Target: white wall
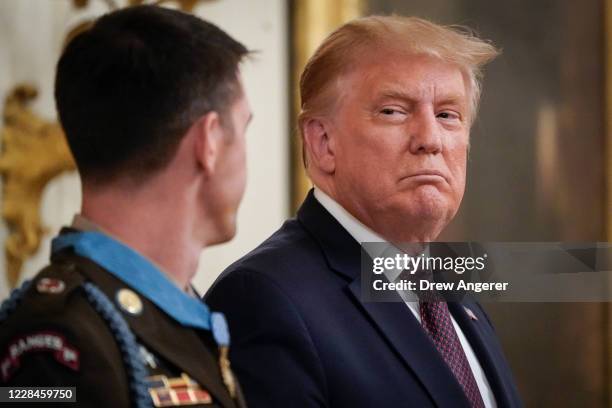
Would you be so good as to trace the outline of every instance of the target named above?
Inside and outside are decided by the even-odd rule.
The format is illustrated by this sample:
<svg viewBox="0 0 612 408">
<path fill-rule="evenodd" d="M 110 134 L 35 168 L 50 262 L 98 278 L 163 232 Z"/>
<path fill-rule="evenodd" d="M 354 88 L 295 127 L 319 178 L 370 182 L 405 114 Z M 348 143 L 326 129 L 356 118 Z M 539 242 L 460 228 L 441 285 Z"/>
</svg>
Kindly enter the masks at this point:
<svg viewBox="0 0 612 408">
<path fill-rule="evenodd" d="M 204 292 L 223 269 L 253 248 L 278 228 L 286 218 L 289 206 L 289 164 L 288 105 L 288 26 L 286 22 L 286 5 L 284 0 L 219 0 L 198 7 L 198 15 L 215 23 L 246 45 L 250 49 L 258 51 L 253 61 L 246 63 L 242 69 L 254 117 L 248 132 L 248 182 L 244 200 L 239 213 L 237 237 L 231 243 L 206 249 L 203 253 L 200 262 L 200 270 L 195 280 L 195 286 Z"/>
<path fill-rule="evenodd" d="M 249 48 L 258 51 L 254 59 L 243 65 L 243 77 L 254 115 L 248 134 L 248 185 L 238 218 L 239 228 L 237 237 L 230 243 L 205 250 L 201 258 L 200 268 L 194 283 L 199 290 L 204 291 L 225 267 L 254 247 L 277 228 L 285 218 L 288 206 L 288 166 L 287 98 L 288 53 L 285 0 L 218 0 L 197 5 L 196 14 L 218 25 Z M 15 84 L 24 81 L 34 83 L 41 93 L 32 108 L 46 119 L 54 120 L 53 86 L 54 68 L 65 34 L 84 17 L 99 15 L 107 10 L 102 0 L 91 0 L 87 10 L 73 10 L 71 0 L 1 0 L 0 7 L 0 109 L 3 105 L 5 96 Z M 44 224 L 50 231 L 43 241 L 40 250 L 24 265 L 22 279 L 33 276 L 48 260 L 50 239 L 63 225 L 68 224 L 80 205 L 80 191 L 77 174 L 73 173 L 58 177 L 48 185 L 43 196 L 42 215 Z M 3 246 L 0 250 L 0 300 L 8 295 Z M 4 224 L 0 220 L 0 242 L 4 243 L 8 232 Z"/>
</svg>

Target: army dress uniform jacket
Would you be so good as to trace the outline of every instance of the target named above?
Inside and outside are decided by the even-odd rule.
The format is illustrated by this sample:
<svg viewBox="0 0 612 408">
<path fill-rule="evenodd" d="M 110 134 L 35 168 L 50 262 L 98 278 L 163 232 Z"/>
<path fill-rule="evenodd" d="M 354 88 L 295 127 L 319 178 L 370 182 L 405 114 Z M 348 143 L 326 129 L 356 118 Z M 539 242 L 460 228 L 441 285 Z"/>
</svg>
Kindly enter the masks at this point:
<svg viewBox="0 0 612 408">
<path fill-rule="evenodd" d="M 187 326 L 169 315 L 155 303 L 167 293 L 157 293 L 156 298 L 150 299 L 87 257 L 78 255 L 71 247 L 53 253 L 51 264 L 45 268 L 20 293 L 16 293 L 0 308 L 0 386 L 42 386 L 46 387 L 75 386 L 77 403 L 65 406 L 118 407 L 149 406 L 177 406 L 181 405 L 211 407 L 242 408 L 245 404 L 237 383 L 228 384 L 228 366 L 221 370 L 219 350 L 210 330 L 203 330 Z M 66 228 L 62 234 L 78 232 Z"/>
</svg>

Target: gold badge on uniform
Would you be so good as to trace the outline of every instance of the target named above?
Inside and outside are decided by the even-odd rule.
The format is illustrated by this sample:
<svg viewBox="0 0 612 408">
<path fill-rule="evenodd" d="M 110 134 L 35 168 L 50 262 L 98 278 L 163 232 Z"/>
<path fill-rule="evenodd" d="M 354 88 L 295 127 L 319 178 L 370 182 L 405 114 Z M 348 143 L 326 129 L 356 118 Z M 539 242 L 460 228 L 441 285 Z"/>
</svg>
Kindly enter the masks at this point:
<svg viewBox="0 0 612 408">
<path fill-rule="evenodd" d="M 149 384 L 149 393 L 155 407 L 182 406 L 201 404 L 208 404 L 212 403 L 212 399 L 209 393 L 205 390 L 201 388 L 199 384 L 192 379 L 187 374 L 182 373 L 180 377 L 170 378 L 164 375 L 158 375 L 146 378 Z"/>
<path fill-rule="evenodd" d="M 230 337 L 226 320 L 223 314 L 218 312 L 212 312 L 210 315 L 210 328 L 215 340 L 218 345 L 219 355 L 219 362 L 220 372 L 224 383 L 231 397 L 236 399 L 236 382 L 230 367 L 229 352 Z"/>
<path fill-rule="evenodd" d="M 127 288 L 123 288 L 118 291 L 116 295 L 116 299 L 121 308 L 127 312 L 134 315 L 140 314 L 142 312 L 143 306 L 142 302 L 139 296 L 135 292 Z"/>
<path fill-rule="evenodd" d="M 226 346 L 219 346 L 219 361 L 220 369 L 223 381 L 226 386 L 231 397 L 234 398 L 236 397 L 236 383 L 233 374 L 231 370 L 229 358 L 228 356 L 229 352 L 229 348 Z"/>
</svg>

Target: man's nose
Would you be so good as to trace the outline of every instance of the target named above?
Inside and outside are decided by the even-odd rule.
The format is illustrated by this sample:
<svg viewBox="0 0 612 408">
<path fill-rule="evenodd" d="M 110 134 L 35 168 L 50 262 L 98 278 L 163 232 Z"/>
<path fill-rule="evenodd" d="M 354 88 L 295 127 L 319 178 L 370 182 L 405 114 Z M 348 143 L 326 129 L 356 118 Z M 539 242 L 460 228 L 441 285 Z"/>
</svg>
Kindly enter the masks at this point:
<svg viewBox="0 0 612 408">
<path fill-rule="evenodd" d="M 408 128 L 410 140 L 409 150 L 414 154 L 436 154 L 441 152 L 442 148 L 442 140 L 440 132 L 437 125 L 435 114 L 431 112 L 420 111 L 415 114 L 408 124 Z"/>
</svg>

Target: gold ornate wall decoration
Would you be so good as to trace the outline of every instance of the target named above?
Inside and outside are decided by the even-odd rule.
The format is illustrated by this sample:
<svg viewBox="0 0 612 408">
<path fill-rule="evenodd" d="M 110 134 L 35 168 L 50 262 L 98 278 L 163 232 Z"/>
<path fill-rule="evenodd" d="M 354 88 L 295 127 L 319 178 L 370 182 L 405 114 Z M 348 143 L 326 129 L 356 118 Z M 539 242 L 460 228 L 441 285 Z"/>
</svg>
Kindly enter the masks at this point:
<svg viewBox="0 0 612 408">
<path fill-rule="evenodd" d="M 604 112 L 606 116 L 605 120 L 606 140 L 606 175 L 607 191 L 606 214 L 604 214 L 607 219 L 607 240 L 612 243 L 612 0 L 606 0 L 604 5 L 605 11 L 604 15 L 605 21 L 605 46 L 604 50 L 606 67 L 605 66 L 606 89 L 605 101 L 606 105 Z M 607 324 L 608 328 L 607 339 L 607 345 L 605 357 L 607 358 L 607 376 L 608 384 L 612 384 L 612 301 L 607 308 Z M 609 386 L 607 406 L 612 407 L 612 386 Z M 609 280 L 608 290 L 612 293 L 612 279 Z"/>
<path fill-rule="evenodd" d="M 127 0 L 127 6 L 133 6 L 145 4 L 160 5 L 166 4 L 170 4 L 174 3 L 178 5 L 179 9 L 186 12 L 192 12 L 197 4 L 201 2 L 210 1 L 216 1 L 214 0 Z M 109 10 L 116 10 L 122 7 L 116 2 L 118 0 L 100 0 L 107 4 Z M 87 7 L 89 3 L 89 0 L 72 0 L 73 6 L 78 9 Z"/>
<path fill-rule="evenodd" d="M 3 112 L 4 126 L 1 130 L 2 152 L 0 156 L 0 173 L 3 179 L 2 190 L 2 216 L 8 226 L 9 234 L 4 245 L 9 286 L 14 287 L 18 281 L 23 262 L 38 250 L 42 236 L 46 232 L 40 218 L 40 208 L 43 191 L 48 182 L 63 172 L 75 169 L 75 165 L 65 140 L 63 132 L 59 124 L 47 121 L 41 118 L 28 107 L 29 103 L 37 97 L 37 91 L 33 86 L 23 84 L 15 87 L 6 98 Z"/>
<path fill-rule="evenodd" d="M 605 70 L 606 80 L 606 110 L 604 111 L 606 115 L 606 121 L 605 126 L 607 135 L 606 139 L 607 149 L 606 155 L 607 163 L 606 175 L 607 183 L 607 237 L 608 241 L 612 241 L 612 0 L 607 0 L 604 5 L 605 9 L 605 51 L 606 66 Z M 612 390 L 611 392 L 610 402 L 612 403 Z M 612 368 L 611 370 L 611 378 L 612 376 Z"/>
<path fill-rule="evenodd" d="M 299 88 L 299 81 L 300 75 L 308 59 L 327 35 L 340 25 L 352 19 L 362 16 L 365 9 L 364 0 L 293 0 L 292 5 L 292 47 L 291 64 L 292 75 L 291 79 L 292 99 L 292 118 L 291 123 L 295 133 L 291 139 L 291 212 L 294 213 L 302 202 L 311 186 L 310 181 L 303 170 L 301 143 L 295 124 L 295 120 L 300 111 Z"/>
<path fill-rule="evenodd" d="M 157 0 L 152 3 L 158 5 L 166 3 L 177 3 L 180 9 L 186 12 L 192 12 L 198 2 L 207 1 L 212 1 L 210 0 Z M 129 0 L 130 5 L 137 5 L 147 3 L 151 3 L 146 0 Z"/>
</svg>

